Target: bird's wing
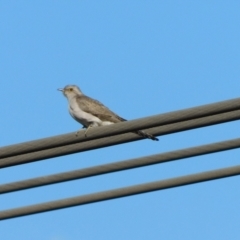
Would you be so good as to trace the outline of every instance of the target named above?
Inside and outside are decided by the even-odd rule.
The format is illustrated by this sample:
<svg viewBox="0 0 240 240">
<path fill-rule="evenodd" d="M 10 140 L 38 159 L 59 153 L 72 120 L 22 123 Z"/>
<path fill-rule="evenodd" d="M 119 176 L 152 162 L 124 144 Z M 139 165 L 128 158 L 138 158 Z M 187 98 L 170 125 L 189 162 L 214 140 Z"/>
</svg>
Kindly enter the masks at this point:
<svg viewBox="0 0 240 240">
<path fill-rule="evenodd" d="M 126 121 L 126 120 L 122 118 L 110 110 L 108 108 L 98 101 L 91 98 L 87 96 L 83 95 L 84 96 L 78 96 L 77 98 L 77 102 L 80 107 L 83 111 L 91 114 L 99 118 L 104 121 L 108 121 L 112 122 L 117 123 L 117 122 Z"/>
</svg>

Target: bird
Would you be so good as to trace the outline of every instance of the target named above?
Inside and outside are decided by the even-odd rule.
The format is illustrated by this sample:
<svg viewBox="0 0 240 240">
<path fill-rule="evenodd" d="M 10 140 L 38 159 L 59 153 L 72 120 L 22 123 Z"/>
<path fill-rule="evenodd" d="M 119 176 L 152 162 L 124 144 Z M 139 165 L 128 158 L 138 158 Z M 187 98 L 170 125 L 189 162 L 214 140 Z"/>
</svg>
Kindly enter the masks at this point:
<svg viewBox="0 0 240 240">
<path fill-rule="evenodd" d="M 56 89 L 61 91 L 68 101 L 68 109 L 71 116 L 78 122 L 83 125 L 83 128 L 86 128 L 85 133 L 85 137 L 87 137 L 87 133 L 89 129 L 93 127 L 104 126 L 121 122 L 127 121 L 127 120 L 119 116 L 112 111 L 97 100 L 87 96 L 82 92 L 78 86 L 74 85 L 68 85 L 63 88 Z M 133 132 L 145 138 L 151 139 L 155 141 L 160 140 L 153 135 L 141 130 Z M 79 131 L 75 134 L 78 135 Z"/>
</svg>

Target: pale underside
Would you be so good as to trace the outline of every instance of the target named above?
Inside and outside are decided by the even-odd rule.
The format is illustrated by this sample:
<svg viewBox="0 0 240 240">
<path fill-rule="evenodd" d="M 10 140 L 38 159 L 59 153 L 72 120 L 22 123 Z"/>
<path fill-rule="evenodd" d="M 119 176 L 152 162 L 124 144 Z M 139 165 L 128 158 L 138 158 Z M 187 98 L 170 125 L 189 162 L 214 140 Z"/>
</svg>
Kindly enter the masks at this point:
<svg viewBox="0 0 240 240">
<path fill-rule="evenodd" d="M 91 127 L 103 126 L 112 124 L 120 122 L 127 121 L 113 112 L 101 103 L 100 102 L 89 97 L 84 95 L 79 95 L 81 96 L 75 96 L 71 98 L 68 98 L 69 104 L 69 111 L 72 117 L 86 128 L 85 135 L 86 135 L 88 129 Z M 158 139 L 152 135 L 145 132 L 146 131 L 139 130 L 133 132 L 143 137 L 158 141 Z"/>
<path fill-rule="evenodd" d="M 74 119 L 80 123 L 85 127 L 87 127 L 90 125 L 93 127 L 98 126 L 102 126 L 111 124 L 119 122 L 126 121 L 126 120 L 122 118 L 110 110 L 101 103 L 98 101 L 84 95 L 80 96 L 77 96 L 70 99 L 69 100 L 69 111 L 71 115 Z"/>
</svg>

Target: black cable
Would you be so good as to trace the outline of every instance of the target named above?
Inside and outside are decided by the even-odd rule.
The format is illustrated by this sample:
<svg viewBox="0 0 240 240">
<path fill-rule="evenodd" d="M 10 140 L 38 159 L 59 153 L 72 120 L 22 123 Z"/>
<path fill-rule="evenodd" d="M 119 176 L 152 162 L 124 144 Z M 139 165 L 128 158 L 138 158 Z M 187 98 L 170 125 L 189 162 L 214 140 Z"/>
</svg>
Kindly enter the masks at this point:
<svg viewBox="0 0 240 240">
<path fill-rule="evenodd" d="M 97 202 L 118 198 L 149 192 L 182 186 L 201 182 L 234 176 L 240 174 L 240 166 L 236 166 L 232 167 L 226 168 L 210 171 L 179 177 L 148 183 L 127 187 L 110 190 L 81 196 L 54 201 L 23 207 L 2 211 L 0 213 L 0 220 L 8 219 L 23 216 L 44 212 L 65 208 L 81 205 Z"/>
<path fill-rule="evenodd" d="M 142 139 L 141 137 L 135 134 L 131 133 L 126 134 L 118 135 L 106 138 L 99 139 L 75 144 L 72 144 L 60 147 L 45 150 L 21 155 L 2 159 L 0 159 L 0 168 L 3 168 L 17 165 L 46 159 L 61 156 L 100 148 L 114 145 Z M 169 134 L 192 129 L 226 122 L 240 119 L 240 109 L 235 111 L 229 112 L 206 117 L 181 122 L 162 126 L 150 129 L 148 129 L 148 132 L 154 135 L 162 135 Z M 160 149 L 162 145 L 157 145 Z M 151 143 L 156 144 L 156 142 Z"/>
<path fill-rule="evenodd" d="M 137 130 L 149 128 L 189 120 L 202 117 L 209 116 L 226 112 L 238 110 L 240 105 L 240 98 L 210 104 L 173 112 L 167 113 L 130 121 L 115 124 L 108 126 L 101 127 L 92 129 L 88 131 L 88 135 L 86 138 L 83 131 L 78 134 L 77 138 L 74 133 L 66 134 L 58 136 L 27 142 L 4 147 L 0 148 L 0 158 L 3 158 L 32 152 L 37 151 L 63 146 L 76 143 L 83 142 L 99 138 L 111 136 L 128 132 L 132 132 Z"/>
<path fill-rule="evenodd" d="M 47 176 L 34 178 L 26 180 L 14 182 L 6 184 L 0 185 L 0 194 L 32 188 L 52 184 L 73 180 L 85 178 L 94 176 L 104 174 L 145 166 L 161 163 L 202 155 L 212 153 L 234 149 L 240 147 L 240 138 L 236 139 L 214 143 L 200 146 L 183 149 L 144 157 L 128 160 L 106 164 L 78 170 L 61 173 Z"/>
</svg>

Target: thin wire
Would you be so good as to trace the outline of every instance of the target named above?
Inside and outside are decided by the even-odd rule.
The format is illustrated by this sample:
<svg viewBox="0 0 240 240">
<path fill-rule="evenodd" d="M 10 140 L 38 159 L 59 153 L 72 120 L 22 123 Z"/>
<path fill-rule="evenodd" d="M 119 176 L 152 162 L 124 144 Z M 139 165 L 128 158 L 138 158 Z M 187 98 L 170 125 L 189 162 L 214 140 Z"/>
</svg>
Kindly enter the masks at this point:
<svg viewBox="0 0 240 240">
<path fill-rule="evenodd" d="M 34 178 L 26 180 L 14 182 L 6 184 L 0 185 L 0 194 L 12 192 L 21 190 L 53 184 L 68 181 L 90 177 L 114 172 L 119 171 L 140 167 L 172 161 L 212 153 L 234 149 L 240 147 L 240 138 L 236 139 L 214 143 L 200 146 L 183 149 L 149 156 L 134 159 L 111 163 L 93 167 L 72 171 L 57 174 L 41 177 Z"/>
<path fill-rule="evenodd" d="M 108 200 L 118 198 L 139 194 L 160 190 L 176 187 L 197 183 L 207 181 L 223 178 L 239 175 L 240 173 L 240 166 L 233 166 L 235 167 L 224 168 L 216 170 L 210 171 L 173 178 L 159 181 L 121 188 L 91 194 L 70 198 L 54 201 L 23 207 L 2 211 L 0 213 L 0 220 L 8 219 L 23 216 L 39 213 L 61 209 L 75 206 Z"/>
<path fill-rule="evenodd" d="M 118 135 L 106 138 L 99 139 L 60 147 L 45 150 L 21 155 L 2 159 L 0 159 L 0 168 L 4 168 L 21 164 L 29 163 L 46 159 L 61 156 L 100 148 L 142 139 L 139 135 L 128 133 L 126 134 Z M 169 134 L 201 127 L 232 121 L 240 119 L 240 109 L 235 111 L 229 112 L 201 118 L 196 119 L 162 126 L 150 129 L 148 129 L 148 132 L 155 135 L 162 135 Z M 153 144 L 157 144 L 154 141 Z"/>
<path fill-rule="evenodd" d="M 71 133 L 53 137 L 22 143 L 4 147 L 0 148 L 0 158 L 4 158 L 21 154 L 24 154 L 36 151 L 40 151 L 46 149 L 63 146 L 76 143 L 88 141 L 99 138 L 106 137 L 142 129 L 150 128 L 154 127 L 193 119 L 231 111 L 238 110 L 240 105 L 240 98 L 214 103 L 187 109 L 153 116 L 135 120 L 115 124 L 108 126 L 100 127 L 88 132 L 88 137 L 85 137 L 83 130 L 78 135 L 78 137 L 75 136 L 75 133 Z"/>
</svg>

